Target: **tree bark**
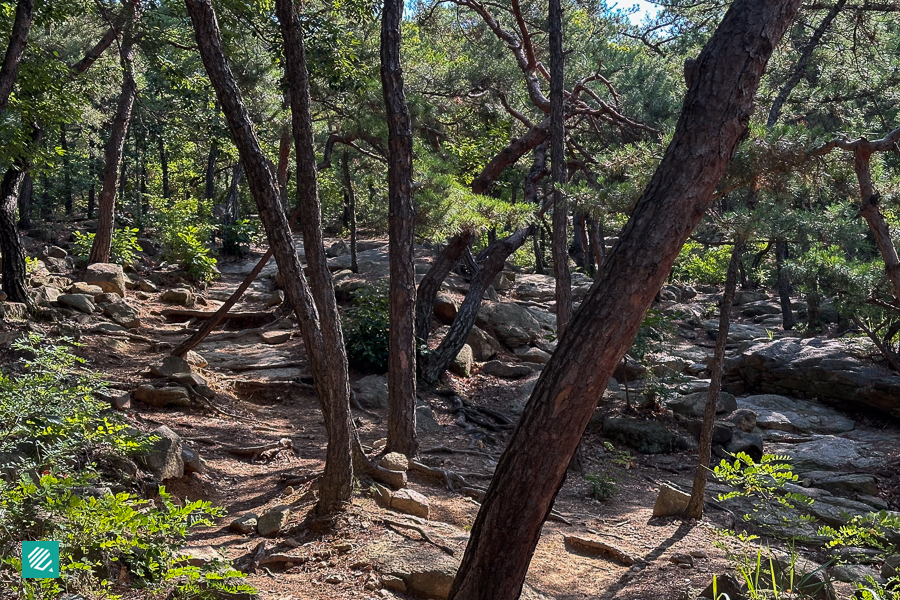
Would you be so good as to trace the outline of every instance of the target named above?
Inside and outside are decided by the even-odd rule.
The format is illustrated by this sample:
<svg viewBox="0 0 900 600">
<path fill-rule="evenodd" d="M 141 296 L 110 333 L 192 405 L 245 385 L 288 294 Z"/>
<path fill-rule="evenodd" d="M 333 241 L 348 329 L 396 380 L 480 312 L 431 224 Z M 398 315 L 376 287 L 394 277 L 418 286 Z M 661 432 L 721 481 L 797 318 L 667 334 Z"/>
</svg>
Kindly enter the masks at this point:
<svg viewBox="0 0 900 600">
<path fill-rule="evenodd" d="M 218 154 L 218 148 L 215 141 L 211 145 L 208 157 L 205 178 L 205 198 L 211 201 L 215 201 L 215 167 Z"/>
<path fill-rule="evenodd" d="M 276 0 L 276 12 L 284 41 L 286 78 L 289 90 L 295 151 L 298 204 L 306 258 L 310 275 L 310 289 L 320 319 L 316 323 L 312 305 L 303 332 L 315 382 L 323 409 L 328 437 L 325 468 L 320 484 L 317 513 L 329 513 L 339 509 L 351 500 L 353 475 L 351 439 L 353 435 L 351 420 L 348 365 L 331 273 L 328 267 L 322 234 L 321 209 L 317 190 L 316 163 L 310 107 L 309 83 L 302 30 L 291 0 Z M 289 235 L 290 229 L 285 225 L 285 230 Z"/>
<path fill-rule="evenodd" d="M 18 196 L 18 230 L 26 230 L 32 228 L 31 215 L 31 209 L 33 193 L 33 178 L 29 171 L 25 173 Z"/>
<path fill-rule="evenodd" d="M 169 199 L 171 195 L 169 175 L 169 169 L 168 158 L 165 145 L 165 142 L 162 133 L 157 138 L 158 149 L 160 160 L 162 180 L 162 194 L 164 199 Z"/>
<path fill-rule="evenodd" d="M 450 239 L 436 259 L 418 286 L 416 301 L 416 336 L 420 344 L 425 344 L 430 333 L 432 314 L 437 295 L 443 282 L 457 264 L 474 237 L 474 232 L 470 230 L 465 230 Z"/>
<path fill-rule="evenodd" d="M 5 54 L 3 63 L 0 67 L 0 114 L 5 109 L 15 84 L 20 63 L 23 56 L 34 17 L 34 0 L 18 0 L 10 38 Z"/>
<path fill-rule="evenodd" d="M 240 160 L 232 167 L 232 177 L 229 189 L 224 206 L 223 225 L 227 226 L 234 225 L 239 218 L 240 214 L 239 188 L 244 171 L 242 163 Z"/>
<path fill-rule="evenodd" d="M 341 163 L 343 180 L 346 196 L 346 208 L 348 215 L 348 225 L 350 236 L 350 246 L 351 266 L 350 268 L 353 273 L 358 273 L 357 236 L 356 211 L 356 203 L 352 180 L 349 168 L 349 153 L 345 150 L 342 155 Z"/>
<path fill-rule="evenodd" d="M 520 595 L 530 559 L 572 457 L 610 377 L 632 341 L 652 300 L 665 281 L 685 240 L 704 215 L 712 201 L 714 189 L 747 130 L 757 87 L 771 53 L 797 12 L 801 0 L 735 0 L 694 64 L 690 86 L 670 145 L 590 291 L 569 325 L 569 334 L 564 337 L 538 381 L 499 464 L 472 529 L 471 536 L 449 596 L 451 600 L 514 600 Z"/>
<path fill-rule="evenodd" d="M 777 284 L 780 304 L 782 312 L 783 322 L 783 330 L 788 331 L 793 329 L 795 322 L 791 304 L 790 294 L 791 288 L 787 271 L 784 264 L 788 257 L 788 245 L 786 241 L 780 239 L 776 241 L 776 258 Z"/>
<path fill-rule="evenodd" d="M 410 116 L 404 93 L 401 59 L 401 26 L 404 0 L 385 0 L 382 13 L 381 46 L 380 50 L 382 87 L 388 126 L 389 262 L 390 266 L 389 309 L 389 358 L 388 381 L 389 401 L 387 451 L 400 453 L 410 457 L 415 456 L 418 446 L 415 421 L 416 399 L 416 348 L 414 331 L 416 288 L 414 264 L 414 214 L 412 184 L 412 133 Z"/>
<path fill-rule="evenodd" d="M 62 157 L 64 181 L 64 190 L 65 210 L 67 215 L 71 215 L 73 208 L 73 194 L 69 164 L 68 147 L 65 124 L 60 124 L 60 140 L 61 148 L 63 153 Z"/>
<path fill-rule="evenodd" d="M 135 45 L 134 27 L 141 15 L 141 0 L 134 0 L 127 6 L 130 16 L 124 29 L 122 43 L 120 49 L 120 59 L 123 75 L 122 86 L 105 153 L 106 162 L 103 174 L 101 191 L 98 202 L 99 213 L 97 230 L 89 257 L 88 264 L 109 262 L 114 222 L 117 179 L 137 89 L 133 62 Z"/>
<path fill-rule="evenodd" d="M 287 205 L 288 190 L 287 188 L 289 173 L 288 169 L 289 165 L 291 142 L 291 132 L 289 127 L 285 126 L 282 131 L 279 143 L 279 161 L 277 169 L 277 178 L 282 198 L 282 205 L 286 211 L 288 204 Z"/>
<path fill-rule="evenodd" d="M 730 314 L 734 301 L 737 284 L 737 270 L 744 247 L 743 239 L 737 238 L 734 244 L 726 278 L 725 288 L 720 308 L 719 326 L 711 369 L 711 379 L 702 422 L 698 453 L 698 465 L 692 488 L 691 498 L 684 514 L 685 518 L 698 520 L 702 518 L 706 484 L 711 459 L 712 437 L 719 394 L 721 390 L 722 377 L 730 320 Z"/>
<path fill-rule="evenodd" d="M 561 187 L 566 183 L 567 175 L 565 152 L 564 64 L 562 21 L 562 10 L 560 0 L 549 0 L 548 18 L 550 65 L 550 122 L 551 168 L 553 183 L 553 215 L 552 219 L 553 237 L 551 245 L 554 265 L 557 330 L 558 338 L 562 337 L 572 317 L 573 307 L 568 252 L 568 203 L 563 196 Z"/>
<path fill-rule="evenodd" d="M 26 291 L 26 273 L 25 256 L 16 225 L 17 198 L 25 173 L 16 166 L 12 166 L 6 172 L 0 185 L 0 254 L 2 254 L 2 288 L 10 301 L 24 303 L 31 306 L 31 300 Z"/>
</svg>

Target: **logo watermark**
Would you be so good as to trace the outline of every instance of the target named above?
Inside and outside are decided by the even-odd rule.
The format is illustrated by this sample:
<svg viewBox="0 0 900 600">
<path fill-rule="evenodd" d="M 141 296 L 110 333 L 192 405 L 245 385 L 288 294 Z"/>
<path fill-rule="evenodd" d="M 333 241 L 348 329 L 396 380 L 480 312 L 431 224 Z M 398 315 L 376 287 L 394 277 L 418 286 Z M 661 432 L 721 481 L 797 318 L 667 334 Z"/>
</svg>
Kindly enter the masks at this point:
<svg viewBox="0 0 900 600">
<path fill-rule="evenodd" d="M 59 541 L 22 541 L 22 578 L 59 578 Z"/>
</svg>

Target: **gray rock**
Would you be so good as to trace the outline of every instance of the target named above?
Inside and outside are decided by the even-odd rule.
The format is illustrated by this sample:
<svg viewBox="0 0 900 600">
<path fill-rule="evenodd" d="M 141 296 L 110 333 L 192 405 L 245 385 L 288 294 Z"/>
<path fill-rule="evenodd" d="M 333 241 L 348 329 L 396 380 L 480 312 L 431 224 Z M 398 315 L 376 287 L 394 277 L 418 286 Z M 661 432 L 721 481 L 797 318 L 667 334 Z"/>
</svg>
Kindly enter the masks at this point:
<svg viewBox="0 0 900 600">
<path fill-rule="evenodd" d="M 285 343 L 291 339 L 291 331 L 287 331 L 265 331 L 260 334 L 260 341 L 266 344 L 273 345 L 277 345 Z"/>
<path fill-rule="evenodd" d="M 92 299 L 104 292 L 102 288 L 96 285 L 83 282 L 74 282 L 65 290 L 69 294 L 83 294 L 88 296 Z"/>
<path fill-rule="evenodd" d="M 93 297 L 85 294 L 63 294 L 58 297 L 57 301 L 60 305 L 74 309 L 87 314 L 91 314 L 95 311 L 95 306 L 93 302 Z"/>
<path fill-rule="evenodd" d="M 706 402 L 708 397 L 708 392 L 697 392 L 688 395 L 677 397 L 668 401 L 665 405 L 676 413 L 691 417 L 703 417 Z M 716 410 L 717 414 L 729 413 L 737 409 L 737 404 L 734 396 L 726 392 L 720 392 L 718 397 L 717 408 Z"/>
<path fill-rule="evenodd" d="M 744 304 L 741 310 L 741 315 L 751 317 L 769 315 L 781 315 L 781 306 L 777 303 L 765 301 L 758 301 Z"/>
<path fill-rule="evenodd" d="M 406 585 L 407 593 L 419 597 L 437 600 L 446 600 L 449 596 L 450 588 L 457 571 L 462 553 L 458 552 L 456 556 L 452 557 L 432 546 L 409 543 L 403 544 L 381 542 L 369 547 L 367 554 L 375 569 L 383 575 L 389 575 L 401 579 Z"/>
<path fill-rule="evenodd" d="M 203 471 L 203 462 L 198 452 L 190 447 L 183 445 L 181 454 L 184 465 L 184 469 L 186 473 L 199 473 Z"/>
<path fill-rule="evenodd" d="M 286 524 L 291 512 L 290 506 L 284 505 L 279 505 L 267 510 L 259 517 L 257 525 L 257 530 L 260 535 L 266 537 L 272 537 L 278 534 Z"/>
<path fill-rule="evenodd" d="M 737 429 L 744 432 L 751 432 L 755 429 L 757 421 L 757 415 L 753 410 L 746 408 L 739 408 L 726 417 L 725 420 L 733 425 Z"/>
<path fill-rule="evenodd" d="M 45 251 L 47 256 L 52 258 L 63 259 L 67 258 L 68 252 L 58 246 L 52 245 L 47 247 Z"/>
<path fill-rule="evenodd" d="M 88 265 L 85 273 L 84 282 L 99 286 L 105 292 L 114 293 L 124 298 L 126 293 L 125 278 L 123 270 L 121 265 L 110 263 L 97 263 Z"/>
<path fill-rule="evenodd" d="M 28 308 L 26 304 L 13 302 L 0 302 L 0 319 L 7 321 L 23 321 L 28 319 Z"/>
<path fill-rule="evenodd" d="M 733 428 L 727 424 L 717 422 L 713 424 L 712 437 L 712 445 L 723 445 L 728 443 L 733 437 Z M 702 432 L 702 425 L 703 423 L 701 419 L 695 419 L 685 423 L 685 428 L 695 439 L 699 440 Z"/>
<path fill-rule="evenodd" d="M 794 472 L 802 474 L 811 471 L 835 471 L 843 468 L 860 469 L 869 468 L 878 464 L 878 460 L 867 457 L 867 449 L 864 444 L 849 439 L 828 435 L 823 435 L 809 441 L 793 444 L 774 444 L 769 452 L 791 455 L 794 468 Z"/>
<path fill-rule="evenodd" d="M 492 330 L 499 341 L 511 349 L 529 344 L 539 338 L 541 331 L 541 325 L 525 308 L 514 303 L 506 302 L 502 303 L 497 302 L 493 303 L 486 303 L 479 309 L 475 324 L 483 329 Z"/>
<path fill-rule="evenodd" d="M 151 281 L 147 279 L 140 279 L 137 284 L 138 290 L 149 293 L 156 293 L 159 291 L 157 285 Z"/>
<path fill-rule="evenodd" d="M 881 571 L 881 575 L 883 578 L 888 579 L 900 575 L 900 555 L 892 555 L 885 558 Z"/>
<path fill-rule="evenodd" d="M 469 334 L 466 342 L 472 349 L 474 359 L 478 361 L 486 361 L 492 359 L 501 349 L 501 345 L 498 340 L 488 334 L 477 326 L 473 326 Z"/>
<path fill-rule="evenodd" d="M 360 379 L 354 387 L 356 398 L 359 403 L 366 408 L 373 409 L 388 408 L 388 383 L 386 377 L 375 375 L 370 375 Z"/>
<path fill-rule="evenodd" d="M 446 324 L 451 324 L 456 316 L 459 306 L 459 302 L 452 296 L 443 293 L 439 293 L 435 301 L 433 312 L 440 322 Z"/>
<path fill-rule="evenodd" d="M 188 372 L 183 373 L 175 373 L 169 376 L 170 380 L 185 386 L 204 386 L 208 383 L 206 379 L 196 373 Z"/>
<path fill-rule="evenodd" d="M 806 507 L 807 512 L 827 524 L 835 527 L 839 527 L 847 524 L 854 516 L 865 515 L 873 512 L 872 507 L 864 503 L 839 497 L 832 496 L 828 497 L 818 498 L 813 504 Z"/>
<path fill-rule="evenodd" d="M 408 469 L 409 461 L 407 457 L 399 453 L 393 452 L 385 455 L 379 462 L 379 466 L 386 469 L 394 471 L 401 471 L 406 472 Z"/>
<path fill-rule="evenodd" d="M 346 255 L 350 253 L 350 249 L 347 243 L 341 240 L 339 240 L 331 245 L 326 252 L 326 256 L 329 258 L 335 258 Z"/>
<path fill-rule="evenodd" d="M 522 362 L 538 364 L 547 364 L 551 358 L 550 354 L 538 348 L 523 347 L 514 350 L 514 352 Z"/>
<path fill-rule="evenodd" d="M 532 372 L 531 368 L 525 365 L 504 362 L 497 360 L 493 360 L 484 364 L 481 370 L 482 374 L 490 375 L 502 378 L 512 379 L 516 379 L 527 376 Z"/>
<path fill-rule="evenodd" d="M 441 432 L 443 428 L 434 418 L 432 409 L 430 405 L 422 401 L 418 401 L 416 407 L 416 428 L 418 433 L 432 433 Z"/>
<path fill-rule="evenodd" d="M 160 299 L 164 302 L 172 303 L 184 306 L 189 306 L 193 304 L 194 300 L 193 292 L 186 288 L 175 288 L 167 290 L 161 294 Z"/>
<path fill-rule="evenodd" d="M 245 534 L 249 534 L 256 531 L 258 520 L 258 515 L 254 513 L 248 513 L 233 520 L 229 525 L 229 529 L 238 533 Z"/>
<path fill-rule="evenodd" d="M 395 511 L 428 519 L 430 506 L 427 498 L 423 495 L 410 489 L 406 488 L 392 492 L 391 497 L 390 508 Z"/>
<path fill-rule="evenodd" d="M 603 436 L 622 443 L 645 454 L 653 454 L 671 452 L 675 443 L 676 436 L 662 424 L 656 421 L 639 421 L 623 418 L 606 418 L 603 423 Z"/>
<path fill-rule="evenodd" d="M 842 493 L 859 493 L 871 496 L 877 496 L 878 492 L 878 487 L 874 476 L 863 474 L 841 474 L 825 478 L 814 480 L 814 486 L 825 489 L 835 494 Z"/>
<path fill-rule="evenodd" d="M 722 600 L 723 594 L 731 600 L 744 600 L 746 597 L 744 587 L 730 574 L 715 575 L 715 582 L 710 584 L 699 594 L 698 598 L 713 600 Z"/>
<path fill-rule="evenodd" d="M 450 366 L 450 370 L 454 373 L 462 377 L 468 377 L 471 375 L 473 363 L 473 355 L 472 348 L 466 343 L 456 356 Z"/>
<path fill-rule="evenodd" d="M 150 367 L 151 373 L 158 377 L 171 377 L 180 373 L 187 373 L 191 372 L 191 364 L 184 358 L 173 356 L 166 356 L 160 365 L 155 365 Z"/>
<path fill-rule="evenodd" d="M 748 408 L 757 413 L 757 425 L 763 429 L 792 432 L 842 433 L 853 430 L 855 426 L 853 421 L 833 409 L 805 400 L 789 398 L 774 394 L 764 394 L 741 398 L 738 402 L 740 406 Z"/>
<path fill-rule="evenodd" d="M 281 290 L 274 290 L 271 294 L 266 302 L 266 306 L 269 307 L 277 306 L 283 304 L 285 300 L 285 293 Z"/>
<path fill-rule="evenodd" d="M 831 577 L 838 581 L 850 583 L 862 583 L 866 581 L 869 576 L 877 581 L 881 579 L 879 573 L 871 566 L 855 564 L 839 564 L 834 567 L 831 572 Z"/>
<path fill-rule="evenodd" d="M 725 451 L 734 454 L 741 452 L 745 453 L 755 461 L 760 461 L 764 453 L 763 444 L 764 444 L 762 436 L 758 434 L 745 432 L 738 429 L 732 430 L 732 438 L 724 447 Z"/>
<path fill-rule="evenodd" d="M 658 517 L 681 516 L 687 508 L 691 495 L 666 484 L 660 486 L 656 501 L 654 505 L 652 516 Z"/>
<path fill-rule="evenodd" d="M 728 332 L 728 341 L 734 343 L 759 339 L 768 339 L 768 333 L 765 327 L 753 325 L 737 323 L 731 323 Z M 715 340 L 718 330 L 719 324 L 717 320 L 702 321 L 701 325 L 709 334 Z"/>
<path fill-rule="evenodd" d="M 773 574 L 779 582 L 779 589 L 786 589 L 790 587 L 793 591 L 813 600 L 837 600 L 837 596 L 829 579 L 825 569 L 822 565 L 798 555 L 791 556 L 788 552 L 773 549 L 772 553 L 774 560 L 775 573 Z"/>
<path fill-rule="evenodd" d="M 27 291 L 32 300 L 37 306 L 46 307 L 52 306 L 54 302 L 56 302 L 61 293 L 59 289 L 47 286 L 44 286 Z"/>
<path fill-rule="evenodd" d="M 179 386 L 169 386 L 161 388 L 157 388 L 147 385 L 137 387 L 134 393 L 135 399 L 155 407 L 162 408 L 170 405 L 181 407 L 191 407 L 190 398 L 186 388 Z"/>
<path fill-rule="evenodd" d="M 117 324 L 126 328 L 136 328 L 140 327 L 140 321 L 139 316 L 136 310 L 124 302 L 118 302 L 120 303 L 108 304 L 103 308 L 105 314 L 111 318 Z"/>
<path fill-rule="evenodd" d="M 184 463 L 182 457 L 183 442 L 181 438 L 167 426 L 162 425 L 150 433 L 149 438 L 153 440 L 148 448 L 137 456 L 138 461 L 158 480 L 162 481 L 167 479 L 178 478 L 184 476 Z"/>
<path fill-rule="evenodd" d="M 762 301 L 768 299 L 768 294 L 761 291 L 743 290 L 739 290 L 735 292 L 734 305 L 739 306 Z"/>
</svg>

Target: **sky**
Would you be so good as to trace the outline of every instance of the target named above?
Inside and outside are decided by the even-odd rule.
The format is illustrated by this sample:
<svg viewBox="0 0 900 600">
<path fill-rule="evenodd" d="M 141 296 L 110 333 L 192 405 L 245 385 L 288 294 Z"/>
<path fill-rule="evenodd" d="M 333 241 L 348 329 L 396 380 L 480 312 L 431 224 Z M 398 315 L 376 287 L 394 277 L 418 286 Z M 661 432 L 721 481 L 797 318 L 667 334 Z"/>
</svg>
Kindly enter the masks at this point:
<svg viewBox="0 0 900 600">
<path fill-rule="evenodd" d="M 624 8 L 636 5 L 640 8 L 640 11 L 630 16 L 631 21 L 636 24 L 641 22 L 647 13 L 657 10 L 653 3 L 646 0 L 619 0 L 618 4 Z"/>
</svg>

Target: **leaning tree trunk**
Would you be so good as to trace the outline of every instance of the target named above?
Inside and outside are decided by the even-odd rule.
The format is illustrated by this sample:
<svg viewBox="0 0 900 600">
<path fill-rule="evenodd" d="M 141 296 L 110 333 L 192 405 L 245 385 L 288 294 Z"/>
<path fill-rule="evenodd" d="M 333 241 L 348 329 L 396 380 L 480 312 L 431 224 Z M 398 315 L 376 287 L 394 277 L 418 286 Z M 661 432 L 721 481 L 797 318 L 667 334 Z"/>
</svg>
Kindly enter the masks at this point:
<svg viewBox="0 0 900 600">
<path fill-rule="evenodd" d="M 780 239 L 776 241 L 776 259 L 777 285 L 781 310 L 782 312 L 783 330 L 788 331 L 793 329 L 795 322 L 791 304 L 790 294 L 791 288 L 788 273 L 784 263 L 788 257 L 788 245 L 786 241 Z"/>
<path fill-rule="evenodd" d="M 30 172 L 26 172 L 17 199 L 19 215 L 18 216 L 18 229 L 25 230 L 32 228 L 31 215 L 31 211 L 33 192 L 33 178 Z"/>
<path fill-rule="evenodd" d="M 89 264 L 109 262 L 114 224 L 116 189 L 116 183 L 137 90 L 133 63 L 135 43 L 134 26 L 140 17 L 141 0 L 134 0 L 129 9 L 131 16 L 123 32 L 123 39 L 120 49 L 120 57 L 123 75 L 123 81 L 115 115 L 112 124 L 105 154 L 106 162 L 103 174 L 101 191 L 98 202 L 98 224 L 88 262 Z"/>
<path fill-rule="evenodd" d="M 317 190 L 316 163 L 310 107 L 309 82 L 302 30 L 291 0 L 276 0 L 276 11 L 284 40 L 286 77 L 289 89 L 296 160 L 296 171 L 301 225 L 310 277 L 310 287 L 319 316 L 319 347 L 312 345 L 312 337 L 307 345 L 308 353 L 317 355 L 313 373 L 323 409 L 328 437 L 325 470 L 321 480 L 317 513 L 334 512 L 349 501 L 352 493 L 352 433 L 348 364 L 331 274 L 327 262 L 322 234 L 321 209 Z"/>
<path fill-rule="evenodd" d="M 388 381 L 389 401 L 387 451 L 400 453 L 410 457 L 416 454 L 418 446 L 416 430 L 416 348 L 414 331 L 416 288 L 414 262 L 414 216 L 412 182 L 412 133 L 410 116 L 404 93 L 400 53 L 403 0 L 385 0 L 382 15 L 381 44 L 381 80 L 387 118 L 388 132 L 389 255 L 390 273 L 389 302 L 389 358 Z"/>
<path fill-rule="evenodd" d="M 345 150 L 342 156 L 341 163 L 343 182 L 345 188 L 346 200 L 346 210 L 348 214 L 348 225 L 350 237 L 350 246 L 351 266 L 350 268 L 353 273 L 358 273 L 357 233 L 356 210 L 356 203 L 352 180 L 349 168 L 349 153 Z"/>
<path fill-rule="evenodd" d="M 690 86 L 670 145 L 592 287 L 538 381 L 499 464 L 472 529 L 470 539 L 449 596 L 451 600 L 515 600 L 520 594 L 530 560 L 567 468 L 610 377 L 630 345 L 654 297 L 664 283 L 684 242 L 709 208 L 715 188 L 748 127 L 755 93 L 769 57 L 797 12 L 801 0 L 736 0 L 691 68 Z"/>
<path fill-rule="evenodd" d="M 228 193 L 224 204 L 223 225 L 228 226 L 234 225 L 240 217 L 240 204 L 239 200 L 240 184 L 244 172 L 242 163 L 240 160 L 232 167 L 232 177 Z"/>
<path fill-rule="evenodd" d="M 24 303 L 30 306 L 31 300 L 26 291 L 26 272 L 25 255 L 16 226 L 17 196 L 26 173 L 14 166 L 7 170 L 0 185 L 0 253 L 2 253 L 2 288 L 10 301 Z"/>
<path fill-rule="evenodd" d="M 730 314 L 734 301 L 737 284 L 737 269 L 744 247 L 744 241 L 736 237 L 727 273 L 724 293 L 721 303 L 719 325 L 711 370 L 711 379 L 702 421 L 698 453 L 698 465 L 693 483 L 691 497 L 684 516 L 689 519 L 702 519 L 705 492 L 711 456 L 712 438 L 719 395 L 721 387 L 726 347 L 730 323 Z"/>
<path fill-rule="evenodd" d="M 18 69 L 26 47 L 29 34 L 34 18 L 34 0 L 18 0 L 10 38 L 5 54 L 3 63 L 0 67 L 0 114 L 5 109 L 17 78 Z"/>
</svg>

